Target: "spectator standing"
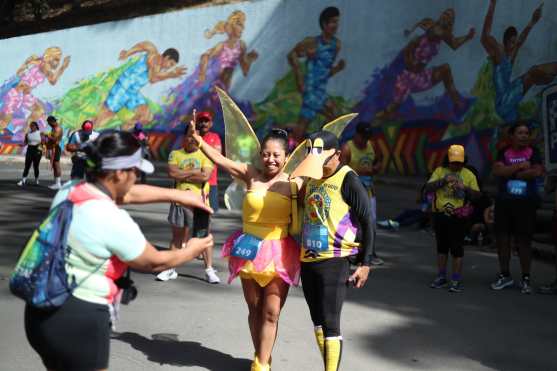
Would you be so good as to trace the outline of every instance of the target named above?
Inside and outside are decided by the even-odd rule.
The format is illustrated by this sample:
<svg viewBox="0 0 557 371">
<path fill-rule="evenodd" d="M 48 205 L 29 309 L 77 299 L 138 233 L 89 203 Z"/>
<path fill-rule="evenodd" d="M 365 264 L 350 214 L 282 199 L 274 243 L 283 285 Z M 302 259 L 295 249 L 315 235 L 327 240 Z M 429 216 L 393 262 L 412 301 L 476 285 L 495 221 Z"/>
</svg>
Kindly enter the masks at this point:
<svg viewBox="0 0 557 371">
<path fill-rule="evenodd" d="M 531 240 L 535 227 L 536 211 L 539 205 L 539 197 L 537 187 L 537 179 L 543 175 L 544 169 L 539 151 L 530 144 L 530 130 L 527 124 L 520 122 L 509 128 L 509 134 L 512 144 L 500 150 L 493 168 L 493 173 L 498 179 L 498 191 L 495 203 L 495 230 L 500 270 L 497 280 L 490 285 L 493 290 L 501 290 L 515 285 L 510 273 L 511 243 L 513 239 L 518 248 L 522 273 L 521 292 L 529 295 L 532 291 L 530 281 L 531 253 Z"/>
<path fill-rule="evenodd" d="M 57 190 L 61 188 L 61 168 L 60 164 L 62 149 L 61 145 L 62 141 L 63 134 L 63 130 L 59 124 L 54 116 L 48 116 L 47 121 L 48 125 L 52 128 L 46 139 L 46 144 L 48 157 L 50 160 L 53 171 L 55 182 L 53 185 L 49 186 L 50 189 Z"/>
<path fill-rule="evenodd" d="M 149 140 L 148 136 L 145 132 L 142 124 L 138 122 L 134 126 L 132 133 L 141 145 L 143 158 L 145 159 L 149 159 L 149 145 L 148 140 Z M 146 183 L 146 173 L 141 171 L 140 180 L 141 185 Z"/>
<path fill-rule="evenodd" d="M 479 189 L 476 176 L 470 170 L 465 167 L 465 148 L 460 145 L 451 145 L 448 150 L 448 154 L 444 165 L 436 168 L 426 186 L 427 192 L 435 192 L 435 200 L 433 206 L 433 217 L 437 248 L 438 275 L 430 285 L 431 288 L 442 288 L 447 286 L 447 267 L 449 250 L 452 257 L 452 274 L 448 292 L 462 292 L 462 262 L 464 253 L 463 244 L 467 226 L 467 219 L 471 216 L 472 210 L 469 204 L 469 200 L 479 197 Z"/>
<path fill-rule="evenodd" d="M 38 185 L 39 183 L 39 169 L 40 161 L 42 157 L 42 149 L 41 147 L 42 139 L 38 124 L 34 121 L 29 124 L 29 130 L 25 136 L 24 142 L 27 147 L 25 158 L 25 164 L 22 179 L 16 184 L 19 186 L 23 186 L 27 184 L 27 178 L 31 165 L 33 165 L 34 174 L 35 180 L 35 184 Z"/>
<path fill-rule="evenodd" d="M 376 233 L 377 214 L 376 197 L 376 191 L 374 185 L 374 176 L 381 170 L 381 158 L 377 156 L 371 141 L 372 135 L 372 129 L 370 123 L 366 122 L 358 122 L 354 137 L 343 145 L 341 152 L 341 159 L 342 163 L 349 166 L 358 174 L 359 178 L 367 190 L 371 204 L 371 209 L 372 223 L 374 227 L 374 236 Z M 375 238 L 372 250 L 372 265 L 381 265 L 384 263 L 382 259 L 378 257 L 376 253 Z"/>
<path fill-rule="evenodd" d="M 83 150 L 86 145 L 94 141 L 99 135 L 99 133 L 93 130 L 93 121 L 87 120 L 82 123 L 81 129 L 72 133 L 66 146 L 66 150 L 72 153 L 71 162 L 72 160 L 71 179 L 84 179 L 85 175 L 87 156 Z"/>
<path fill-rule="evenodd" d="M 222 154 L 222 145 L 221 140 L 218 134 L 211 131 L 213 124 L 211 112 L 200 112 L 196 114 L 196 127 L 204 142 L 217 150 Z M 217 213 L 219 206 L 218 179 L 217 166 L 214 166 L 208 182 L 210 187 L 209 196 L 210 207 Z"/>
<path fill-rule="evenodd" d="M 200 196 L 208 203 L 208 199 L 209 185 L 208 181 L 213 168 L 213 163 L 199 148 L 197 141 L 193 138 L 191 129 L 189 123 L 186 127 L 186 132 L 183 141 L 183 149 L 171 151 L 168 162 L 168 174 L 175 182 L 175 188 L 184 191 L 191 191 Z M 192 230 L 194 221 L 193 212 L 189 209 L 175 203 L 171 203 L 169 211 L 168 220 L 172 227 L 172 240 L 169 249 L 174 250 L 182 248 L 185 244 Z M 205 263 L 205 278 L 209 283 L 218 284 L 220 280 L 212 266 L 212 247 L 203 252 L 203 259 Z M 162 281 L 166 281 L 178 278 L 178 274 L 173 268 L 163 271 L 157 275 L 157 280 Z"/>
</svg>

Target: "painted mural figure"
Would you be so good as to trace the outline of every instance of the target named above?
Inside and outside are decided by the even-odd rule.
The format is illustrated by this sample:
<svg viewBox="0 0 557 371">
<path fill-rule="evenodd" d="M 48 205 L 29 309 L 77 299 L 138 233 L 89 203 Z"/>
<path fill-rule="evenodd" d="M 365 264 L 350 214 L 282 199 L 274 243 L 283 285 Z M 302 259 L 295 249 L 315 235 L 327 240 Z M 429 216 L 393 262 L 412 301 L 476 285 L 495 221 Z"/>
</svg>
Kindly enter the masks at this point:
<svg viewBox="0 0 557 371">
<path fill-rule="evenodd" d="M 56 85 L 60 77 L 69 65 L 70 61 L 70 57 L 66 56 L 60 66 L 63 51 L 58 47 L 50 47 L 45 50 L 42 57 L 31 55 L 16 72 L 16 76 L 9 81 L 8 84 L 3 86 L 5 90 L 0 99 L 0 131 L 7 127 L 16 116 L 22 121 L 17 126 L 25 127 L 28 122 L 36 121 L 37 122 L 45 115 L 45 108 L 41 102 L 32 94 L 33 90 L 47 80 L 52 85 Z"/>
<path fill-rule="evenodd" d="M 201 110 L 214 109 L 219 107 L 218 97 L 214 89 L 215 86 L 227 91 L 229 90 L 234 70 L 239 64 L 244 75 L 248 74 L 252 64 L 258 57 L 258 53 L 254 50 L 248 52 L 246 44 L 242 39 L 243 32 L 245 27 L 246 17 L 244 12 L 237 10 L 230 14 L 226 21 L 220 21 L 212 29 L 205 32 L 205 36 L 208 40 L 218 34 L 226 34 L 227 39 L 219 43 L 201 55 L 199 64 L 194 73 L 179 85 L 171 89 L 168 101 L 161 124 L 165 125 L 176 126 L 180 121 L 181 116 L 190 114 L 194 108 Z"/>
<path fill-rule="evenodd" d="M 322 30 L 321 35 L 314 37 L 307 37 L 296 45 L 288 55 L 288 60 L 293 70 L 299 92 L 303 95 L 302 106 L 297 124 L 293 132 L 294 136 L 299 140 L 303 138 L 310 122 L 315 118 L 317 114 L 322 113 L 329 120 L 335 117 L 335 105 L 328 97 L 326 89 L 329 78 L 346 68 L 346 63 L 344 59 L 339 60 L 337 64 L 334 63 L 341 48 L 341 41 L 334 35 L 338 32 L 340 12 L 337 7 L 327 7 L 320 13 L 319 24 Z M 306 70 L 303 74 L 299 58 L 305 58 Z"/>
<path fill-rule="evenodd" d="M 179 52 L 171 47 L 160 54 L 154 44 L 148 41 L 143 41 L 128 50 L 121 50 L 119 60 L 123 61 L 136 54 L 140 54 L 139 59 L 125 70 L 121 74 L 110 90 L 97 118 L 97 127 L 102 127 L 115 115 L 124 108 L 135 113 L 134 118 L 124 125 L 124 129 L 137 122 L 144 124 L 148 123 L 152 120 L 153 116 L 149 109 L 146 98 L 140 93 L 140 89 L 147 85 L 168 79 L 181 77 L 186 73 L 186 67 L 176 65 L 179 61 Z"/>
<path fill-rule="evenodd" d="M 513 26 L 508 27 L 504 32 L 502 45 L 490 34 L 497 0 L 490 0 L 488 11 L 485 19 L 481 37 L 481 42 L 490 59 L 494 66 L 493 79 L 496 94 L 495 107 L 498 114 L 505 122 L 512 122 L 518 120 L 518 105 L 531 87 L 538 85 L 545 85 L 551 83 L 557 75 L 557 62 L 549 63 L 533 66 L 523 75 L 512 81 L 512 71 L 518 52 L 523 45 L 532 29 L 542 17 L 543 3 L 533 13 L 530 21 L 524 30 L 518 35 L 517 29 Z"/>
<path fill-rule="evenodd" d="M 404 103 L 410 94 L 429 90 L 438 84 L 442 82 L 446 91 L 453 103 L 456 110 L 461 111 L 466 108 L 466 103 L 462 98 L 456 88 L 453 79 L 453 75 L 449 63 L 433 67 L 427 67 L 433 58 L 438 55 L 442 41 L 450 46 L 453 50 L 457 50 L 465 43 L 473 38 L 475 34 L 474 28 L 470 29 L 466 35 L 458 37 L 454 37 L 453 30 L 455 19 L 455 10 L 451 8 L 444 11 L 437 21 L 427 18 L 419 22 L 410 30 L 405 31 L 405 36 L 410 36 L 418 27 L 426 32 L 411 41 L 402 51 L 404 67 L 398 74 L 394 82 L 394 92 L 391 103 L 382 111 L 377 114 L 378 118 L 387 118 Z"/>
</svg>

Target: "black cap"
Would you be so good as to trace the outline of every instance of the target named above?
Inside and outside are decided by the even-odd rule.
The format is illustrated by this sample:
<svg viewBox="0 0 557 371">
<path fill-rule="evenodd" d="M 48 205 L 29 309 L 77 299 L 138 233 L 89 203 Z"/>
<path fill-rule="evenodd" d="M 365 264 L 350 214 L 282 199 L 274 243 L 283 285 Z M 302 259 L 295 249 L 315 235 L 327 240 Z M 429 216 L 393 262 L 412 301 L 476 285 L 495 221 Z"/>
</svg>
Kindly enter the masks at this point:
<svg viewBox="0 0 557 371">
<path fill-rule="evenodd" d="M 57 122 L 57 121 L 56 117 L 52 116 L 48 116 L 47 121 L 49 123 L 53 122 Z"/>
<path fill-rule="evenodd" d="M 340 145 L 338 139 L 336 135 L 328 131 L 324 130 L 310 134 L 308 138 L 312 144 L 317 138 L 321 138 L 323 142 L 323 150 L 327 150 L 334 149 L 338 150 L 340 149 Z"/>
</svg>

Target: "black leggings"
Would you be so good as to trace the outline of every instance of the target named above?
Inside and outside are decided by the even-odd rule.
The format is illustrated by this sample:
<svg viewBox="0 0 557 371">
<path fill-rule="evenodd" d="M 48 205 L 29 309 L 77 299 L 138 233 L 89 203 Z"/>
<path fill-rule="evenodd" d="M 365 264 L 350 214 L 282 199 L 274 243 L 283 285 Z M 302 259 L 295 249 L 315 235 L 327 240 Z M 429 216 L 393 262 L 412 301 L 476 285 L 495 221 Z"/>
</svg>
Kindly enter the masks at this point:
<svg viewBox="0 0 557 371">
<path fill-rule="evenodd" d="M 315 326 L 322 326 L 325 337 L 337 337 L 341 335 L 340 328 L 340 319 L 342 307 L 346 295 L 350 264 L 347 258 L 332 258 L 316 262 L 304 262 L 301 266 L 301 277 L 304 295 L 310 311 L 311 318 Z"/>
<path fill-rule="evenodd" d="M 33 165 L 34 174 L 35 178 L 39 178 L 39 167 L 40 161 L 42 157 L 42 152 L 39 146 L 34 146 L 28 145 L 25 160 L 25 165 L 23 175 L 24 179 L 28 176 L 31 165 Z"/>
<path fill-rule="evenodd" d="M 461 219 L 446 215 L 443 213 L 434 213 L 434 227 L 437 246 L 437 251 L 439 255 L 448 255 L 449 251 L 454 258 L 462 258 L 464 254 L 463 244 L 467 229 L 468 223 L 467 219 Z"/>
<path fill-rule="evenodd" d="M 50 311 L 40 310 L 27 305 L 25 309 L 25 329 L 28 341 L 41 358 L 46 368 L 59 371 L 90 370 L 108 369 L 110 334 L 110 320 L 108 306 L 84 301 L 71 296 L 60 308 Z"/>
</svg>

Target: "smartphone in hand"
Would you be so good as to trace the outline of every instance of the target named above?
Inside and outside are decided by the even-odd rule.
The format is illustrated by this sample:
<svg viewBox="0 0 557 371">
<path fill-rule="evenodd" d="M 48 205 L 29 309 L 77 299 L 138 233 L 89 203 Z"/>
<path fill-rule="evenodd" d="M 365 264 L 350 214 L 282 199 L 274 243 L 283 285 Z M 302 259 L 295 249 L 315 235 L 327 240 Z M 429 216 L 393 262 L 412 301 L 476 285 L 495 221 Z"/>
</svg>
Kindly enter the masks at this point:
<svg viewBox="0 0 557 371">
<path fill-rule="evenodd" d="M 207 237 L 209 233 L 209 229 L 210 215 L 206 210 L 195 208 L 193 214 L 193 226 L 192 237 L 197 238 L 203 238 Z"/>
</svg>

